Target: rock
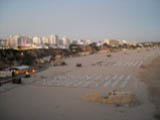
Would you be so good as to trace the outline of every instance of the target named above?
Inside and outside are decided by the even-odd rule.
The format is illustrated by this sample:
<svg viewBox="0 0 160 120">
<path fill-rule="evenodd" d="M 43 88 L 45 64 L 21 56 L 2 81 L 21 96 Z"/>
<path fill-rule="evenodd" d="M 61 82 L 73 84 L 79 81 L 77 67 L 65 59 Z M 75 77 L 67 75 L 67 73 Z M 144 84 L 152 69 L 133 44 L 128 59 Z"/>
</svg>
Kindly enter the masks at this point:
<svg viewBox="0 0 160 120">
<path fill-rule="evenodd" d="M 82 67 L 82 64 L 79 63 L 75 65 L 78 67 Z"/>
</svg>

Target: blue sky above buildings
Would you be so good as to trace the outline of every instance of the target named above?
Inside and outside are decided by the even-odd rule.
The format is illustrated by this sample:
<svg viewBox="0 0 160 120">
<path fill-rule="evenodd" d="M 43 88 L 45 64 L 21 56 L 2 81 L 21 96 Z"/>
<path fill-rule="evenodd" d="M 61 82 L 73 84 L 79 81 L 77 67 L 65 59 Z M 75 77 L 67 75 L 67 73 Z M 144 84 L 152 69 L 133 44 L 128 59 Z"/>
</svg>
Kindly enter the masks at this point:
<svg viewBox="0 0 160 120">
<path fill-rule="evenodd" d="M 160 41 L 160 0 L 0 0 L 0 37 L 6 37 L 11 34 L 17 34 L 35 36 L 33 35 L 42 36 L 47 36 L 51 34 L 57 34 L 61 36 L 65 36 L 73 39 L 77 39 L 81 38 L 84 39 L 99 40 L 103 40 L 106 38 L 115 39 L 119 39 L 133 41 Z"/>
</svg>

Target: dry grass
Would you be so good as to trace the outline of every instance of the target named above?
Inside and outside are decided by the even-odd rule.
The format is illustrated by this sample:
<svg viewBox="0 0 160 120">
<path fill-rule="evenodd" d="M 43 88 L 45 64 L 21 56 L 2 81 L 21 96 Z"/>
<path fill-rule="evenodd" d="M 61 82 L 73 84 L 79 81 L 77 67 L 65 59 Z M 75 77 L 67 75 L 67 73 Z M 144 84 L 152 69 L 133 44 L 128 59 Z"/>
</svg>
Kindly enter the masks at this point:
<svg viewBox="0 0 160 120">
<path fill-rule="evenodd" d="M 105 96 L 100 95 L 102 94 L 96 93 L 92 93 L 85 95 L 81 97 L 82 99 L 83 100 L 89 102 L 95 102 L 107 104 L 115 104 L 124 105 L 128 104 L 128 105 L 132 104 L 136 102 L 136 98 L 134 94 L 130 93 L 119 93 L 117 94 L 113 93 L 109 93 L 109 95 Z"/>
<path fill-rule="evenodd" d="M 91 102 L 103 102 L 101 101 L 105 98 L 98 93 L 91 93 L 86 95 L 85 95 L 80 98 L 84 100 L 84 101 Z"/>
</svg>

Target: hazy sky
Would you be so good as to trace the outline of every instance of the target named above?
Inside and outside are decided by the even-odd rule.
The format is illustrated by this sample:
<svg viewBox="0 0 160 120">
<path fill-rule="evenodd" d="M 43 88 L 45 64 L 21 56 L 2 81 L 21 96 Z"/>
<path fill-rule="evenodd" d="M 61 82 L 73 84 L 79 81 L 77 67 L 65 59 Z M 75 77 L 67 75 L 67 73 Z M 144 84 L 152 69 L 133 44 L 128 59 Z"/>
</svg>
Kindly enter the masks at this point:
<svg viewBox="0 0 160 120">
<path fill-rule="evenodd" d="M 61 36 L 65 36 L 75 40 L 80 38 L 84 39 L 99 40 L 103 40 L 106 38 L 119 39 L 133 41 L 160 41 L 160 0 L 0 0 L 0 37 L 6 37 L 11 34 L 17 34 L 35 36 L 33 35 L 42 36 L 47 36 L 51 34 L 57 34 Z"/>
</svg>

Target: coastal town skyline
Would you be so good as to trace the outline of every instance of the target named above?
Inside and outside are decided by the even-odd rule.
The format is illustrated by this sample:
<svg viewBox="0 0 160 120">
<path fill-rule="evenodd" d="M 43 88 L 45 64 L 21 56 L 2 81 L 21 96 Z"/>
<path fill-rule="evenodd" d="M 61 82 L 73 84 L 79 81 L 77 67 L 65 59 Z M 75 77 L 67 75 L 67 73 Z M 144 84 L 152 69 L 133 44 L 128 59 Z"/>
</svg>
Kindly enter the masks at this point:
<svg viewBox="0 0 160 120">
<path fill-rule="evenodd" d="M 6 38 L 10 35 L 18 34 L 22 35 L 33 36 L 47 36 L 53 33 L 64 36 L 66 36 L 72 39 L 88 39 L 96 41 L 103 40 L 107 38 L 112 39 L 120 39 L 124 40 L 140 42 L 151 41 L 159 41 L 160 36 L 158 31 L 160 31 L 160 26 L 159 19 L 160 21 L 160 16 L 158 12 L 160 9 L 159 5 L 159 1 L 155 0 L 151 0 L 131 1 L 132 0 L 121 2 L 123 1 L 109 1 L 111 0 L 103 1 L 93 1 L 89 0 L 85 1 L 70 1 L 72 0 L 64 1 L 65 0 L 59 1 L 55 0 L 53 1 L 35 0 L 31 1 L 17 0 L 12 1 L 10 0 L 5 1 L 1 0 L 0 3 L 0 27 L 0 38 Z"/>
</svg>

